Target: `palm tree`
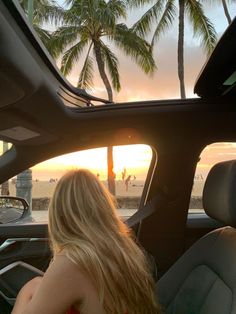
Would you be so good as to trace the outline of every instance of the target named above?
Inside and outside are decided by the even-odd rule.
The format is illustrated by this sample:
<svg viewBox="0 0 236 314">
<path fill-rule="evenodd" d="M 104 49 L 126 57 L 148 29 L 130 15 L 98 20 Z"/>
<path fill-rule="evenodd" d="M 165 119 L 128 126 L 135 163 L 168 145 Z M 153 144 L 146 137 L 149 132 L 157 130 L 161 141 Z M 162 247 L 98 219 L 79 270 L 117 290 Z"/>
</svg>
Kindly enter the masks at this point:
<svg viewBox="0 0 236 314">
<path fill-rule="evenodd" d="M 123 0 L 67 0 L 65 5 L 70 6 L 61 16 L 61 26 L 54 32 L 52 44 L 55 57 L 62 54 L 61 68 L 61 72 L 66 76 L 70 73 L 74 64 L 85 54 L 83 66 L 79 76 L 78 83 L 78 88 L 88 88 L 93 85 L 94 65 L 94 60 L 98 68 L 98 71 L 106 89 L 110 103 L 113 103 L 113 89 L 119 91 L 121 87 L 120 80 L 118 59 L 111 47 L 117 46 L 128 56 L 139 65 L 144 72 L 148 74 L 152 74 L 156 68 L 150 49 L 150 45 L 135 32 L 127 27 L 124 23 L 118 23 L 119 20 L 126 18 L 126 6 Z M 115 175 L 113 171 L 113 152 L 112 147 L 108 147 L 108 186 L 110 191 L 115 195 Z"/>
<path fill-rule="evenodd" d="M 157 42 L 161 35 L 165 33 L 166 29 L 172 25 L 178 11 L 178 74 L 180 85 L 180 92 L 181 98 L 186 98 L 184 75 L 184 31 L 185 13 L 188 17 L 193 26 L 194 34 L 200 36 L 202 44 L 208 54 L 213 50 L 216 42 L 216 32 L 210 20 L 205 16 L 202 4 L 196 0 L 178 0 L 178 10 L 176 6 L 176 1 L 172 0 L 156 0 L 154 3 L 140 19 L 134 24 L 133 28 L 140 36 L 145 37 L 151 30 L 151 26 L 155 23 L 155 28 L 151 42 L 151 48 Z M 151 0 L 131 0 L 130 4 L 135 7 L 154 2 Z"/>
</svg>

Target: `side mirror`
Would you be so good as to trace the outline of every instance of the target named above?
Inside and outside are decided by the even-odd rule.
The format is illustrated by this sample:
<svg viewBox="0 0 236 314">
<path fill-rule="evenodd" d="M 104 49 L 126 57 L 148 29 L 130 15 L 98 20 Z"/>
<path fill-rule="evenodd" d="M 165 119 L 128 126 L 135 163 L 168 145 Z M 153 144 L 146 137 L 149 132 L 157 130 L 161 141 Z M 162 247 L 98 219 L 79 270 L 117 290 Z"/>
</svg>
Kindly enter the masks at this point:
<svg viewBox="0 0 236 314">
<path fill-rule="evenodd" d="M 22 198 L 10 196 L 0 196 L 0 224 L 5 224 L 13 222 L 15 222 L 22 219 L 28 215 L 29 211 L 29 206 L 26 200 Z"/>
</svg>

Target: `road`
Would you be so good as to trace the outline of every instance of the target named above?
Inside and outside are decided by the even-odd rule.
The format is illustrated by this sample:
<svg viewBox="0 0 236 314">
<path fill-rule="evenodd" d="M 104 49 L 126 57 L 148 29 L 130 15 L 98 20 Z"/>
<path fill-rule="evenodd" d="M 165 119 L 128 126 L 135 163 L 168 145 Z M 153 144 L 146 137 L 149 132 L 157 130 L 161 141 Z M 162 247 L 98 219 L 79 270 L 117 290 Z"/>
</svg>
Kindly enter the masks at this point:
<svg viewBox="0 0 236 314">
<path fill-rule="evenodd" d="M 39 222 L 39 223 L 43 222 L 47 222 L 48 220 L 48 212 L 46 211 L 32 211 L 32 216 L 35 221 L 35 222 Z M 135 209 L 118 209 L 119 215 L 124 219 L 126 219 L 134 214 L 137 210 Z"/>
</svg>

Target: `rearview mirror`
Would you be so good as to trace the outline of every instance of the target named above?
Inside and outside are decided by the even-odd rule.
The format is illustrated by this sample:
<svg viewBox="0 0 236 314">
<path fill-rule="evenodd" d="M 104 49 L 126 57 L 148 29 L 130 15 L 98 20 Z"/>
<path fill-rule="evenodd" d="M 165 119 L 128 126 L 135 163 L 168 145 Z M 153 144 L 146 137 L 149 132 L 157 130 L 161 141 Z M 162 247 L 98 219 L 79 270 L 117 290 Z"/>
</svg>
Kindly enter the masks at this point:
<svg viewBox="0 0 236 314">
<path fill-rule="evenodd" d="M 29 206 L 26 200 L 22 198 L 10 196 L 0 196 L 0 224 L 6 224 L 8 223 L 17 221 L 27 216 L 29 210 Z"/>
</svg>

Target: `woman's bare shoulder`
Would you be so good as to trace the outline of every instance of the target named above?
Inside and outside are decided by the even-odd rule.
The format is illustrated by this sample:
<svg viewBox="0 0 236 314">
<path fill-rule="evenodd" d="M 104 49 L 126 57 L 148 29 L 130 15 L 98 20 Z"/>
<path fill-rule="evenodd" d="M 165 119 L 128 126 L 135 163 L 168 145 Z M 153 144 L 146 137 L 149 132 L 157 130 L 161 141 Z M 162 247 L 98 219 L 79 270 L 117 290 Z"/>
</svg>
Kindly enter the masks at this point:
<svg viewBox="0 0 236 314">
<path fill-rule="evenodd" d="M 62 275 L 65 281 L 76 282 L 78 286 L 78 279 L 80 282 L 88 279 L 87 277 L 78 265 L 70 259 L 66 253 L 67 252 L 62 252 L 58 254 L 54 256 L 53 262 L 51 263 L 49 268 L 45 275 L 47 275 L 47 273 L 51 276 L 57 276 L 57 277 Z"/>
<path fill-rule="evenodd" d="M 80 265 L 77 264 L 70 259 L 66 251 L 63 251 L 56 255 L 55 255 L 54 259 L 50 266 L 48 270 L 45 274 L 51 277 L 52 279 L 54 276 L 57 282 L 58 278 L 58 277 L 63 276 L 60 280 L 61 284 L 69 285 L 72 289 L 75 288 L 76 293 L 81 295 L 82 296 L 88 295 L 86 294 L 91 291 L 91 288 L 93 288 L 93 284 L 89 276 L 81 269 Z M 61 281 L 62 279 L 63 281 L 62 283 Z"/>
</svg>

